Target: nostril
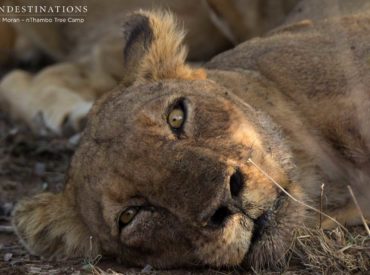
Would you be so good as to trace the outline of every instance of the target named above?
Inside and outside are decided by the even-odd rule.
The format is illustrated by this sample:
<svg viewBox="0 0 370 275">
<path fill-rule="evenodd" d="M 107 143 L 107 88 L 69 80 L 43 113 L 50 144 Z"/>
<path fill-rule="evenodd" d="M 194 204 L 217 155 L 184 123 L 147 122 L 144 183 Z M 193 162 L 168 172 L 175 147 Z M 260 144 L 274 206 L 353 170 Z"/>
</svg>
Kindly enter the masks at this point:
<svg viewBox="0 0 370 275">
<path fill-rule="evenodd" d="M 223 206 L 219 208 L 218 208 L 212 217 L 211 216 L 210 222 L 212 225 L 217 226 L 221 226 L 230 215 L 232 215 L 232 213 L 227 207 Z"/>
<path fill-rule="evenodd" d="M 242 189 L 244 184 L 243 181 L 243 177 L 240 171 L 238 170 L 237 170 L 231 175 L 230 180 L 230 191 L 232 196 L 235 197 L 239 195 Z"/>
</svg>

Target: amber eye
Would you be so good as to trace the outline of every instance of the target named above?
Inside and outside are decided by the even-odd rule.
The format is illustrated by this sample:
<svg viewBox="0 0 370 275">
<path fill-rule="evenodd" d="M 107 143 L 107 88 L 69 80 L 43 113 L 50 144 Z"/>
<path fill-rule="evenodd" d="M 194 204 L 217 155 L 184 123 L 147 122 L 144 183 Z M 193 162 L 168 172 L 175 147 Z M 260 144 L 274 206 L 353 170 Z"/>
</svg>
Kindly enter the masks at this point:
<svg viewBox="0 0 370 275">
<path fill-rule="evenodd" d="M 168 118 L 168 122 L 170 126 L 174 129 L 179 129 L 183 126 L 185 119 L 185 112 L 180 108 L 175 108 L 169 113 Z"/>
<path fill-rule="evenodd" d="M 136 215 L 138 211 L 138 209 L 134 208 L 129 208 L 121 213 L 119 219 L 119 224 L 121 227 L 126 225 L 130 223 L 134 218 Z"/>
</svg>

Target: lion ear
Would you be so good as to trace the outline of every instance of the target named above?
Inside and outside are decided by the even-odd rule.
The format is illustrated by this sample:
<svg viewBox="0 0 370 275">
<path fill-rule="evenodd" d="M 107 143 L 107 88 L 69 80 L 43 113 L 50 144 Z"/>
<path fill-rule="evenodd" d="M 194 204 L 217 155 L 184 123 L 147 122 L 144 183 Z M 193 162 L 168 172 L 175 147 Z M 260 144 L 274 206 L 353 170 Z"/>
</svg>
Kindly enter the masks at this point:
<svg viewBox="0 0 370 275">
<path fill-rule="evenodd" d="M 187 50 L 183 43 L 185 33 L 178 25 L 173 15 L 168 12 L 155 12 L 139 11 L 130 15 L 125 21 L 124 26 L 124 48 L 123 52 L 125 72 L 124 82 L 127 86 L 135 82 L 156 81 L 164 79 L 206 79 L 206 72 L 202 69 L 194 69 L 184 63 L 187 56 Z"/>
<path fill-rule="evenodd" d="M 52 193 L 43 193 L 30 199 L 26 199 L 18 203 L 13 213 L 13 225 L 16 232 L 21 241 L 30 252 L 30 253 L 52 259 L 59 259 L 71 257 L 86 257 L 95 255 L 98 251 L 98 245 L 90 240 L 89 231 L 83 223 L 73 205 L 65 193 L 54 194 Z"/>
</svg>

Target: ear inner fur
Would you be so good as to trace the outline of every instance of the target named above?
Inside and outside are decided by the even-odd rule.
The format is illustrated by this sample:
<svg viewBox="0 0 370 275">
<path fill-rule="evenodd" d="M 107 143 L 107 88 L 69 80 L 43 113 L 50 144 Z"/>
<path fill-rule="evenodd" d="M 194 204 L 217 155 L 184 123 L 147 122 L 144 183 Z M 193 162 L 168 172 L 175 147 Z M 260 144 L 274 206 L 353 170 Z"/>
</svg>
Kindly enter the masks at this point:
<svg viewBox="0 0 370 275">
<path fill-rule="evenodd" d="M 149 47 L 153 40 L 153 33 L 150 27 L 148 17 L 140 14 L 132 14 L 125 23 L 123 27 L 124 31 L 123 32 L 124 36 L 125 44 L 123 51 L 124 64 L 125 68 L 130 68 L 130 74 L 133 78 L 137 74 L 137 70 L 139 65 L 139 60 L 141 60 L 148 50 Z M 128 75 L 125 75 L 126 79 L 128 78 Z"/>
</svg>

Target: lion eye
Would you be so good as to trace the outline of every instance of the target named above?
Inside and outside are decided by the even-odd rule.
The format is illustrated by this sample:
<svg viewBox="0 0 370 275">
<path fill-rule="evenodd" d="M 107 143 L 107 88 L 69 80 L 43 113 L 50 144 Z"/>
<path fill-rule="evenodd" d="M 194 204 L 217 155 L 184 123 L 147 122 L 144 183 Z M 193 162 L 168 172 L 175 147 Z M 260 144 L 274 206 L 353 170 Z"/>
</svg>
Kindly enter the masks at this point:
<svg viewBox="0 0 370 275">
<path fill-rule="evenodd" d="M 122 212 L 119 218 L 119 220 L 120 226 L 124 226 L 128 224 L 133 220 L 136 215 L 138 211 L 138 209 L 134 208 L 130 208 Z"/>
<path fill-rule="evenodd" d="M 182 109 L 178 108 L 174 108 L 170 113 L 168 117 L 168 122 L 170 126 L 174 129 L 179 129 L 183 126 L 185 118 L 185 113 Z"/>
</svg>

